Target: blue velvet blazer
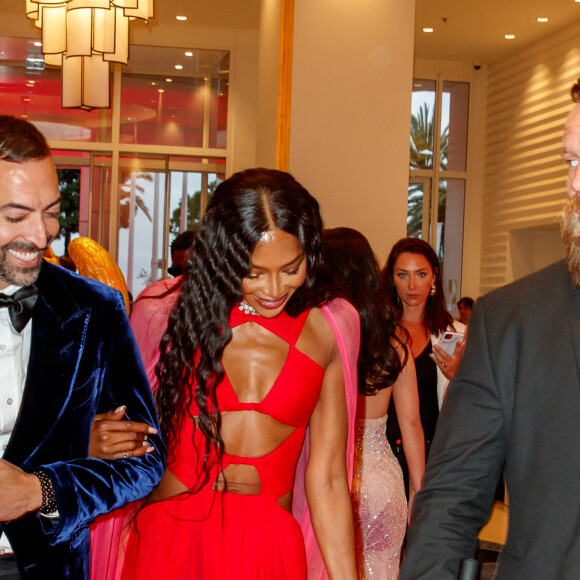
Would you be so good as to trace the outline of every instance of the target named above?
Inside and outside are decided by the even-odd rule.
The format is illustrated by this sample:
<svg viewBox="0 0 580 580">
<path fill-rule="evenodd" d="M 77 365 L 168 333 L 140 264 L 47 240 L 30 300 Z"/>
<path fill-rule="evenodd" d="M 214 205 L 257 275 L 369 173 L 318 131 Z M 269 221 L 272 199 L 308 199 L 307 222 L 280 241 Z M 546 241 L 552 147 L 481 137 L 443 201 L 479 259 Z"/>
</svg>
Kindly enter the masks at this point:
<svg viewBox="0 0 580 580">
<path fill-rule="evenodd" d="M 60 267 L 44 263 L 36 285 L 41 290 L 32 321 L 31 355 L 20 413 L 3 458 L 29 472 L 41 468 L 50 476 L 56 492 L 60 518 L 50 520 L 34 511 L 17 520 L 1 524 L 13 547 L 22 579 L 88 579 L 90 556 L 89 525 L 96 517 L 149 494 L 163 474 L 166 456 L 164 445 L 158 436 L 148 436 L 156 451 L 141 458 L 106 460 L 87 458 L 93 415 L 127 405 L 127 418 L 158 426 L 155 408 L 151 392 L 120 293 L 100 283 L 76 275 Z"/>
</svg>

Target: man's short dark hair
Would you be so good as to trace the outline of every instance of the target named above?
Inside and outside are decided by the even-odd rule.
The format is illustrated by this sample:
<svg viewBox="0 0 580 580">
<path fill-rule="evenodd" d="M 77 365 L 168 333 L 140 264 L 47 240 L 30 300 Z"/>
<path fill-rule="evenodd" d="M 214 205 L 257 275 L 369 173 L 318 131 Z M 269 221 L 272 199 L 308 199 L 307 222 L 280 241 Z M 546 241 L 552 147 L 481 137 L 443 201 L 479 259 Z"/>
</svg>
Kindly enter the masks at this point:
<svg viewBox="0 0 580 580">
<path fill-rule="evenodd" d="M 474 305 L 474 300 L 470 297 L 465 296 L 467 297 L 462 297 L 457 303 L 458 306 L 463 305 L 468 308 L 472 309 Z"/>
<path fill-rule="evenodd" d="M 577 82 L 572 86 L 571 92 L 572 100 L 576 103 L 580 103 L 580 77 Z"/>
<path fill-rule="evenodd" d="M 29 161 L 41 160 L 50 156 L 51 152 L 45 138 L 33 124 L 25 120 L 6 115 L 0 115 L 0 160 L 17 163 L 23 163 Z"/>
<path fill-rule="evenodd" d="M 192 230 L 186 230 L 181 233 L 172 241 L 170 249 L 172 254 L 176 251 L 183 250 L 187 250 L 192 246 L 195 235 L 195 232 Z"/>
</svg>

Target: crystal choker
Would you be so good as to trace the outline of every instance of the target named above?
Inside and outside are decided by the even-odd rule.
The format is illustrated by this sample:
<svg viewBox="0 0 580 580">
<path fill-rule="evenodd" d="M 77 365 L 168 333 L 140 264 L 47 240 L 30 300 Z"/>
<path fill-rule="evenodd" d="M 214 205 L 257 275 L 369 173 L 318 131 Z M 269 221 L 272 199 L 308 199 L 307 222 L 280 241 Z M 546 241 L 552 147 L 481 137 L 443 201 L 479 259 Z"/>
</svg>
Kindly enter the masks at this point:
<svg viewBox="0 0 580 580">
<path fill-rule="evenodd" d="M 248 315 L 258 315 L 258 312 L 249 304 L 245 301 L 241 301 L 239 304 L 239 310 L 242 311 Z"/>
</svg>

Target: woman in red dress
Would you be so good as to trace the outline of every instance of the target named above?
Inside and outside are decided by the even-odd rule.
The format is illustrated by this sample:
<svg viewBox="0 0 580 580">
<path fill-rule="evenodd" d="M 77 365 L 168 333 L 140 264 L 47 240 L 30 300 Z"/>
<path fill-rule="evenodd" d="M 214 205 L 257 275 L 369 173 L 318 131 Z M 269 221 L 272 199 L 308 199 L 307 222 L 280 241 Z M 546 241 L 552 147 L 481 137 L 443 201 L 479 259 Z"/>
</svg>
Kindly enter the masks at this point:
<svg viewBox="0 0 580 580">
<path fill-rule="evenodd" d="M 292 495 L 297 462 L 308 426 L 310 453 L 304 481 L 315 534 L 330 578 L 356 578 L 353 525 L 345 461 L 347 418 L 341 356 L 332 330 L 320 308 L 314 282 L 321 264 L 321 223 L 317 202 L 290 175 L 278 171 L 257 169 L 238 173 L 218 186 L 196 237 L 183 280 L 182 289 L 161 344 L 157 374 L 159 381 L 157 396 L 161 427 L 170 452 L 166 474 L 146 504 L 138 512 L 127 543 L 122 579 L 298 579 L 307 577 L 304 538 L 292 511 Z"/>
</svg>

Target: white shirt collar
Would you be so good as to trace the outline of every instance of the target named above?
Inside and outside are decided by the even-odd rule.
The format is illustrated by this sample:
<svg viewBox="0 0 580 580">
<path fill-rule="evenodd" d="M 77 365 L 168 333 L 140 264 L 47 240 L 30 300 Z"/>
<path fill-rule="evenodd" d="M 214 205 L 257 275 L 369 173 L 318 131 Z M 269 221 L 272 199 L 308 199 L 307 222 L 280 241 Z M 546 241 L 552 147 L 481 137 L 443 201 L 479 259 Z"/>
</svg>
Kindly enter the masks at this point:
<svg viewBox="0 0 580 580">
<path fill-rule="evenodd" d="M 5 288 L 1 290 L 0 289 L 0 293 L 10 296 L 14 294 L 17 291 L 22 288 L 21 286 L 11 285 L 10 285 Z"/>
</svg>

